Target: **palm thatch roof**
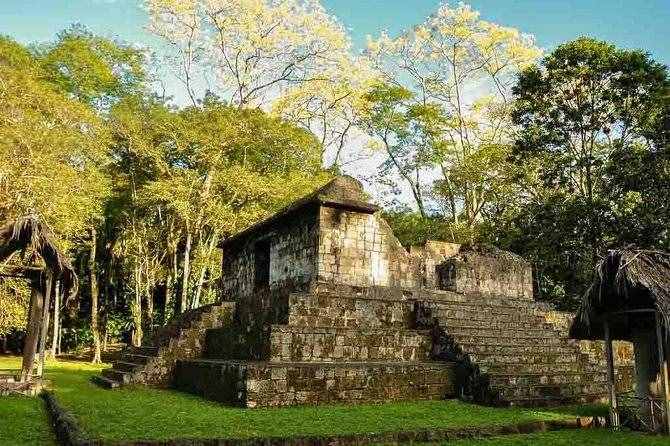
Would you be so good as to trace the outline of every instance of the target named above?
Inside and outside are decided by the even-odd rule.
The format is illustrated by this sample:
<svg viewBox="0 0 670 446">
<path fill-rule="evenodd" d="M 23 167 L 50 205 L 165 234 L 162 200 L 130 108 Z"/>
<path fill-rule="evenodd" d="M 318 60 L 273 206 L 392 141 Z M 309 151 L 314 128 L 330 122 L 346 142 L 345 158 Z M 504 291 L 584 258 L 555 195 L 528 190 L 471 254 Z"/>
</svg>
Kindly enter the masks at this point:
<svg viewBox="0 0 670 446">
<path fill-rule="evenodd" d="M 10 221 L 0 228 L 0 262 L 7 260 L 13 253 L 29 251 L 39 256 L 44 262 L 46 268 L 56 280 L 60 280 L 65 291 L 64 295 L 71 298 L 78 292 L 78 280 L 74 269 L 70 262 L 58 249 L 51 230 L 35 216 L 30 215 Z"/>
<path fill-rule="evenodd" d="M 670 252 L 624 248 L 610 251 L 597 267 L 593 282 L 585 294 L 570 331 L 571 337 L 581 339 L 604 339 L 603 321 L 607 319 L 614 339 L 630 340 L 632 330 L 638 329 L 644 321 L 653 319 L 653 313 L 639 313 L 640 310 L 655 310 L 662 316 L 665 326 L 669 328 L 670 316 Z"/>
</svg>

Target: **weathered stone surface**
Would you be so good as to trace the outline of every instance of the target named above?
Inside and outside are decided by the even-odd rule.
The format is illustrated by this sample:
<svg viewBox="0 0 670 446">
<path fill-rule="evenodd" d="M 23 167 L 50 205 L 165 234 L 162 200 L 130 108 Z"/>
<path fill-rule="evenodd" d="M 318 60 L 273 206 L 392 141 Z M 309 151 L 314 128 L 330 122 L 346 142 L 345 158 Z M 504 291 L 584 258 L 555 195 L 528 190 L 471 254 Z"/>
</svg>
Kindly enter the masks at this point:
<svg viewBox="0 0 670 446">
<path fill-rule="evenodd" d="M 177 388 L 221 402 L 249 407 L 258 407 L 319 404 L 345 402 L 350 403 L 376 402 L 411 399 L 439 399 L 454 395 L 453 380 L 453 366 L 448 363 L 430 363 L 414 362 L 410 363 L 374 362 L 335 364 L 323 363 L 222 361 L 218 360 L 179 361 L 175 375 L 175 384 Z"/>
<path fill-rule="evenodd" d="M 153 346 L 130 351 L 104 375 L 115 382 L 141 382 L 163 385 L 169 381 L 176 362 L 175 385 L 180 389 L 220 401 L 249 407 L 426 398 L 462 395 L 478 401 L 495 404 L 537 405 L 598 400 L 606 393 L 602 346 L 597 343 L 578 343 L 567 338 L 570 315 L 555 312 L 548 306 L 534 302 L 531 265 L 518 256 L 491 248 L 466 249 L 456 244 L 430 241 L 406 251 L 373 205 L 368 204 L 359 182 L 342 177 L 263 222 L 223 242 L 222 294 L 232 302 L 223 316 L 200 310 L 183 315 L 161 331 Z M 631 386 L 631 346 L 617 345 L 617 378 L 621 389 Z"/>
</svg>

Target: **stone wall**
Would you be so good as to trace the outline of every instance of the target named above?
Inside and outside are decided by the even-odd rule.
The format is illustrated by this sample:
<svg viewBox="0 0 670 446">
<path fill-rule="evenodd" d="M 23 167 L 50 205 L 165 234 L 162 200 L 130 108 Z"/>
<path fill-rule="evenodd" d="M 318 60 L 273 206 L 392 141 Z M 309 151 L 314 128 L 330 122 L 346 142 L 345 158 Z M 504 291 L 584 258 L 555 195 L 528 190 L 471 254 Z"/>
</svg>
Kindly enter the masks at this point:
<svg viewBox="0 0 670 446">
<path fill-rule="evenodd" d="M 317 206 L 291 216 L 289 221 L 281 220 L 262 231 L 254 231 L 231 246 L 223 246 L 223 271 L 221 283 L 223 295 L 238 299 L 253 295 L 256 288 L 256 247 L 263 242 L 269 243 L 270 254 L 269 281 L 270 288 L 280 288 L 289 285 L 298 289 L 306 287 L 315 275 L 318 232 Z"/>
<path fill-rule="evenodd" d="M 389 226 L 379 215 L 345 210 L 323 206 L 320 213 L 319 249 L 317 264 L 319 280 L 356 286 L 386 286 L 411 288 L 416 286 L 420 271 L 420 266 L 416 257 L 410 255 L 394 236 Z"/>
<path fill-rule="evenodd" d="M 448 259 L 438 267 L 438 285 L 440 289 L 466 294 L 479 294 L 503 296 L 513 298 L 533 299 L 533 288 L 532 269 L 531 265 L 512 253 L 496 250 L 491 252 L 481 253 L 474 251 L 459 252 L 457 256 Z"/>
<path fill-rule="evenodd" d="M 461 246 L 460 244 L 437 241 L 427 240 L 423 246 L 412 246 L 410 250 L 411 255 L 420 259 L 421 271 L 420 273 L 421 279 L 420 285 L 429 289 L 436 289 L 438 286 L 438 277 L 437 272 L 438 268 L 444 261 L 457 255 Z"/>
<path fill-rule="evenodd" d="M 302 327 L 273 326 L 271 331 L 270 342 L 270 361 L 313 362 L 390 361 L 395 362 L 424 361 L 429 360 L 432 340 L 428 331 L 423 331 L 392 329 L 376 329 L 358 330 L 335 328 L 318 328 L 306 330 Z"/>
<path fill-rule="evenodd" d="M 413 306 L 412 302 L 401 300 L 375 299 L 365 296 L 344 298 L 336 294 L 292 294 L 289 299 L 288 325 L 306 327 L 335 327 L 358 328 L 404 328 L 411 327 L 413 323 Z"/>
<path fill-rule="evenodd" d="M 251 408 L 256 407 L 328 404 L 344 402 L 355 403 L 385 402 L 394 400 L 441 399 L 454 394 L 453 365 L 448 363 L 407 363 L 403 364 L 381 363 L 336 364 L 318 363 L 311 364 L 297 363 L 267 363 L 195 361 L 178 362 L 175 375 L 175 384 L 178 389 L 201 395 L 209 399 Z"/>
<path fill-rule="evenodd" d="M 613 341 L 613 351 L 615 370 L 616 387 L 618 392 L 626 392 L 633 389 L 635 381 L 635 357 L 633 343 L 622 341 Z M 603 341 L 576 340 L 572 340 L 579 348 L 581 352 L 591 357 L 594 362 L 596 362 L 606 370 L 607 365 L 605 357 L 605 345 Z M 547 310 L 540 313 L 546 320 L 560 331 L 563 336 L 568 337 L 570 327 L 575 316 L 574 313 L 565 312 L 553 310 Z"/>
</svg>

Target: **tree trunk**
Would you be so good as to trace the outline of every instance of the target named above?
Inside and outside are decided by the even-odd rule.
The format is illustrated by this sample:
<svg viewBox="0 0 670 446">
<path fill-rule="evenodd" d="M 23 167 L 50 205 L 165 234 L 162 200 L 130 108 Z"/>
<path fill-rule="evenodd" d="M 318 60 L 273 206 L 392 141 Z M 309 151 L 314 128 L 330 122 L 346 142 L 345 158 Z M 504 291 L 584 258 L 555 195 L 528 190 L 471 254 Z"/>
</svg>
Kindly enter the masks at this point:
<svg viewBox="0 0 670 446">
<path fill-rule="evenodd" d="M 55 359 L 57 354 L 58 338 L 59 334 L 60 316 L 60 283 L 61 282 L 57 281 L 54 288 L 54 311 L 53 326 L 52 339 L 51 352 L 50 354 L 51 358 Z"/>
<path fill-rule="evenodd" d="M 89 261 L 90 287 L 91 297 L 91 325 L 90 325 L 93 338 L 93 354 L 92 363 L 101 363 L 101 346 L 98 319 L 98 302 L 99 294 L 98 287 L 96 261 L 97 239 L 97 234 L 96 229 L 91 229 L 91 243 Z"/>
<path fill-rule="evenodd" d="M 37 373 L 41 378 L 43 375 L 45 358 L 47 338 L 49 326 L 50 311 L 50 304 L 52 289 L 52 276 L 49 274 L 46 281 L 45 291 L 42 315 L 42 320 L 40 333 L 39 350 L 39 359 Z"/>
<path fill-rule="evenodd" d="M 140 275 L 139 269 L 136 265 L 135 270 L 135 292 L 134 301 L 131 305 L 131 315 L 134 327 L 131 342 L 133 346 L 138 347 L 141 345 L 143 335 L 142 324 L 142 316 L 141 293 L 141 287 L 139 273 Z"/>
<path fill-rule="evenodd" d="M 188 287 L 190 271 L 190 256 L 192 240 L 192 236 L 190 232 L 191 231 L 187 231 L 186 239 L 186 243 L 184 251 L 183 260 L 183 276 L 182 281 L 181 300 L 181 304 L 180 311 L 183 312 L 188 308 Z"/>
<path fill-rule="evenodd" d="M 38 278 L 34 278 L 31 282 L 32 289 L 26 335 L 24 343 L 22 367 L 21 374 L 21 382 L 27 382 L 31 380 L 38 340 L 39 329 L 40 329 L 44 297 L 42 287 L 42 281 L 39 276 Z"/>
<path fill-rule="evenodd" d="M 215 231 L 211 236 L 209 243 L 207 244 L 206 259 L 200 273 L 196 290 L 193 307 L 196 308 L 200 305 L 200 301 L 204 282 L 208 268 L 209 262 L 211 256 L 215 246 L 218 240 L 218 236 Z"/>
</svg>

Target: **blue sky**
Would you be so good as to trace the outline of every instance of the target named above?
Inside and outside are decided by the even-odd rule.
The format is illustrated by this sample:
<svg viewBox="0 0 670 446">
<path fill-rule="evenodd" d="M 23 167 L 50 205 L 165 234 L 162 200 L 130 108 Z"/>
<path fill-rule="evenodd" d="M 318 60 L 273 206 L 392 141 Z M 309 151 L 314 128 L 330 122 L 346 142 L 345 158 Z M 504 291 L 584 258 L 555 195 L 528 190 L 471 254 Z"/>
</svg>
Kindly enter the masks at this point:
<svg viewBox="0 0 670 446">
<path fill-rule="evenodd" d="M 607 40 L 624 47 L 642 48 L 650 52 L 659 61 L 670 65 L 670 0 L 473 0 L 468 3 L 481 12 L 484 18 L 534 34 L 540 46 L 549 49 L 562 42 L 584 34 Z M 7 34 L 23 42 L 50 40 L 57 31 L 76 21 L 83 23 L 98 33 L 117 36 L 125 40 L 155 45 L 156 41 L 143 30 L 147 17 L 138 5 L 140 0 L 0 0 L 0 33 Z M 430 14 L 437 6 L 439 0 L 322 0 L 326 7 L 341 19 L 351 30 L 354 41 L 359 46 L 364 44 L 366 34 L 376 34 L 384 28 L 393 33 L 411 26 Z"/>
<path fill-rule="evenodd" d="M 524 32 L 535 35 L 538 45 L 549 50 L 561 43 L 583 35 L 589 35 L 629 48 L 641 48 L 651 53 L 657 61 L 670 65 L 670 0 L 471 0 L 470 4 L 481 13 L 483 18 L 507 26 L 513 26 Z M 97 33 L 159 49 L 161 42 L 146 31 L 147 17 L 141 6 L 141 0 L 0 0 L 0 33 L 9 35 L 24 43 L 51 41 L 57 32 L 74 22 L 82 23 Z M 376 35 L 383 29 L 395 34 L 420 22 L 437 8 L 440 0 L 321 0 L 326 7 L 341 20 L 350 31 L 355 45 L 362 49 L 368 34 Z M 177 103 L 186 103 L 186 96 L 175 80 L 167 76 L 166 83 L 169 94 L 173 94 Z"/>
</svg>

